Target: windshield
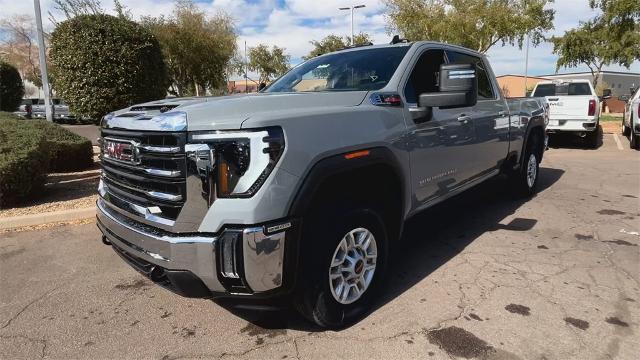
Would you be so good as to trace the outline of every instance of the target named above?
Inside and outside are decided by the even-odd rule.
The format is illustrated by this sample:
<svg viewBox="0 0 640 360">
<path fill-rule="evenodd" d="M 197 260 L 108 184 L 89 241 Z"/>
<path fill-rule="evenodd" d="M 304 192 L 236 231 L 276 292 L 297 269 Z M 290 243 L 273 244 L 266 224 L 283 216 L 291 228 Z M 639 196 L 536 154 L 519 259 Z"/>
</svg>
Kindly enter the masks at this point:
<svg viewBox="0 0 640 360">
<path fill-rule="evenodd" d="M 387 84 L 408 50 L 409 46 L 399 46 L 342 52 L 318 57 L 309 60 L 294 68 L 264 90 L 264 92 L 310 92 L 333 91 L 360 91 L 379 90 Z"/>
<path fill-rule="evenodd" d="M 591 90 L 589 84 L 585 82 L 586 83 L 573 83 L 551 84 L 540 84 L 537 86 L 533 95 L 534 97 L 555 96 L 588 95 L 592 95 Z"/>
</svg>

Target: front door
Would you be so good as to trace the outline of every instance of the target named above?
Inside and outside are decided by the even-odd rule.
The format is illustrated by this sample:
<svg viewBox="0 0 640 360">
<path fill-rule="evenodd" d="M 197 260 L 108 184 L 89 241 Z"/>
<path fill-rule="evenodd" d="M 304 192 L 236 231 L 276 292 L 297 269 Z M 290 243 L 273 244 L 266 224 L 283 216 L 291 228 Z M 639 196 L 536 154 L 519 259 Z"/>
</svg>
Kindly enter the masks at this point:
<svg viewBox="0 0 640 360">
<path fill-rule="evenodd" d="M 448 194 L 471 176 L 472 172 L 473 145 L 475 141 L 475 132 L 472 117 L 471 108 L 443 109 L 435 108 L 429 113 L 420 110 L 417 105 L 417 96 L 422 93 L 438 91 L 438 77 L 440 65 L 446 62 L 443 49 L 427 49 L 418 55 L 411 73 L 406 82 L 403 93 L 405 100 L 405 117 L 408 127 L 407 139 L 406 143 L 410 152 L 412 187 L 414 198 L 413 209 L 418 208 L 440 197 Z"/>
<path fill-rule="evenodd" d="M 475 131 L 476 143 L 471 156 L 473 166 L 471 174 L 473 178 L 481 177 L 492 171 L 499 169 L 509 150 L 509 110 L 504 100 L 497 89 L 497 85 L 492 80 L 494 76 L 489 66 L 480 57 L 456 51 L 446 50 L 448 63 L 475 64 L 478 83 L 478 102 L 472 109 L 472 120 Z"/>
</svg>

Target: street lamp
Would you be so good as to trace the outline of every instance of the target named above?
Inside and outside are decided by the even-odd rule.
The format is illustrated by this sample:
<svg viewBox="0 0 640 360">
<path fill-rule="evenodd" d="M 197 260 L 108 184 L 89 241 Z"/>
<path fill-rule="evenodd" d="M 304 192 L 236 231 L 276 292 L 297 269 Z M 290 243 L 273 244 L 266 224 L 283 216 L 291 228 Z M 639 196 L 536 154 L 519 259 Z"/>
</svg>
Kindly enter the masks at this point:
<svg viewBox="0 0 640 360">
<path fill-rule="evenodd" d="M 351 46 L 355 45 L 354 44 L 354 9 L 363 8 L 366 6 L 363 4 L 361 5 L 352 6 L 348 7 L 342 7 L 338 9 L 341 10 L 350 10 L 351 14 Z"/>
</svg>

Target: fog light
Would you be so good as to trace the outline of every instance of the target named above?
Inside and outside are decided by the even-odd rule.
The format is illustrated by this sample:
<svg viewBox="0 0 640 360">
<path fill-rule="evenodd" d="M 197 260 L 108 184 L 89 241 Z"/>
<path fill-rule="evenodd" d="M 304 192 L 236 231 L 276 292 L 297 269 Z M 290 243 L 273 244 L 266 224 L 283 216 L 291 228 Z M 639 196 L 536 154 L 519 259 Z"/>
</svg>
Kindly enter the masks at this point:
<svg viewBox="0 0 640 360">
<path fill-rule="evenodd" d="M 223 276 L 227 278 L 232 278 L 237 279 L 240 277 L 238 271 L 239 264 L 236 258 L 236 254 L 238 253 L 239 239 L 239 234 L 235 233 L 226 233 L 221 239 L 220 247 L 221 267 L 221 271 Z"/>
</svg>

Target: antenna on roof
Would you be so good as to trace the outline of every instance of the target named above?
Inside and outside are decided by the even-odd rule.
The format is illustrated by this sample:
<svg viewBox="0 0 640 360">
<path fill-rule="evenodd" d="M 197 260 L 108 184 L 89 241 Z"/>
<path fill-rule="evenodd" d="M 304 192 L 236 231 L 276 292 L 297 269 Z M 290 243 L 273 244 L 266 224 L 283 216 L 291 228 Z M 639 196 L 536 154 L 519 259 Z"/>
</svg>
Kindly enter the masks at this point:
<svg viewBox="0 0 640 360">
<path fill-rule="evenodd" d="M 390 44 L 394 45 L 400 43 L 406 43 L 409 41 L 406 39 L 400 38 L 400 36 L 398 35 L 394 35 Z"/>
</svg>

